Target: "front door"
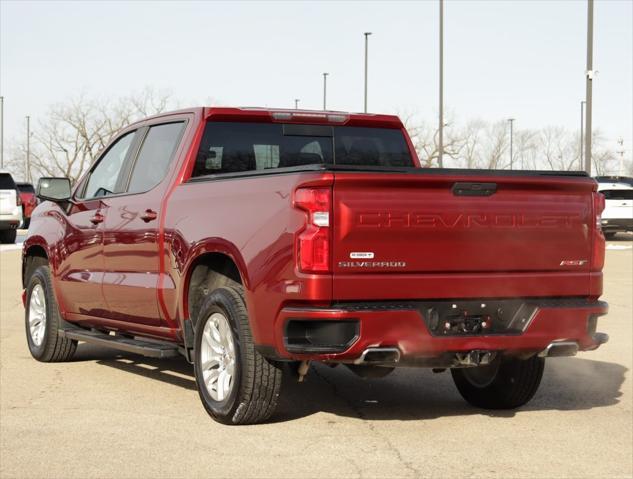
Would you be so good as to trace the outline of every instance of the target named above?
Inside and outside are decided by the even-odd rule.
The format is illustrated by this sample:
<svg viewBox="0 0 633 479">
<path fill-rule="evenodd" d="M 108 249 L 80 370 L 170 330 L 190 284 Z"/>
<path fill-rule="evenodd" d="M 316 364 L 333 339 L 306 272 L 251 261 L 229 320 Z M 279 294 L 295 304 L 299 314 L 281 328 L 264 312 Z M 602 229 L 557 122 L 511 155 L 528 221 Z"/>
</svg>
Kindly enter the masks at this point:
<svg viewBox="0 0 633 479">
<path fill-rule="evenodd" d="M 129 132 L 117 139 L 97 161 L 82 184 L 75 193 L 72 205 L 66 215 L 59 218 L 64 224 L 64 238 L 59 241 L 58 251 L 59 263 L 57 267 L 57 287 L 63 308 L 66 312 L 96 317 L 105 317 L 107 308 L 102 292 L 102 283 L 104 275 L 103 240 L 103 228 L 108 207 L 104 200 L 120 191 L 121 185 L 120 179 L 123 166 L 134 142 L 135 132 Z"/>
</svg>

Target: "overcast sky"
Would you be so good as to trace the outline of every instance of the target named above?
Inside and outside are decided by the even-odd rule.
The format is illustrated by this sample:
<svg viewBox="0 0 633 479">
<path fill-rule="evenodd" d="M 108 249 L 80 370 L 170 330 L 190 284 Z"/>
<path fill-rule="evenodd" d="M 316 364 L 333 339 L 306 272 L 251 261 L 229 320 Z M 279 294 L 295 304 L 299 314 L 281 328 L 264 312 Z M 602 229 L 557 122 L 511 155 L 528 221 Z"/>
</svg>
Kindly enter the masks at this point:
<svg viewBox="0 0 633 479">
<path fill-rule="evenodd" d="M 318 109 L 322 104 L 322 72 L 328 71 L 328 108 L 361 112 L 363 97 L 363 31 L 370 31 L 369 109 L 373 112 L 415 111 L 423 118 L 434 122 L 438 111 L 438 2 L 242 2 L 98 2 L 14 1 L 0 0 L 0 92 L 5 98 L 5 143 L 23 134 L 26 114 L 32 115 L 34 127 L 49 105 L 69 99 L 80 92 L 109 99 L 148 87 L 170 91 L 181 105 L 201 104 L 211 98 L 219 105 L 293 107 L 293 98 L 301 98 L 300 107 Z M 456 120 L 516 118 L 515 128 L 535 128 L 553 124 L 579 129 L 580 103 L 585 94 L 586 28 L 586 1 L 445 1 L 445 106 Z M 622 136 L 630 159 L 633 120 L 633 2 L 629 0 L 597 0 L 595 6 L 595 37 L 594 64 L 599 73 L 594 82 L 594 125 L 613 141 Z"/>
</svg>

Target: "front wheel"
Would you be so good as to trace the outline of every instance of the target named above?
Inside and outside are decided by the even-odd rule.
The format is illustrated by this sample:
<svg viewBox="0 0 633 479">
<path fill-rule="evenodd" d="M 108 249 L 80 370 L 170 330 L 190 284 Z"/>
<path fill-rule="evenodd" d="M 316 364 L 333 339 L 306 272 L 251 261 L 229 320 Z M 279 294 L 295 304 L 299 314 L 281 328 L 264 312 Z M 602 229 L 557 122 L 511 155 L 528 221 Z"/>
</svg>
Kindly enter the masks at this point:
<svg viewBox="0 0 633 479">
<path fill-rule="evenodd" d="M 29 279 L 27 287 L 25 317 L 25 326 L 28 346 L 32 356 L 40 362 L 58 362 L 70 360 L 76 351 L 77 341 L 60 336 L 59 331 L 62 326 L 62 320 L 52 287 L 50 272 L 48 265 L 42 265 L 35 270 Z"/>
<path fill-rule="evenodd" d="M 203 299 L 196 323 L 194 365 L 196 382 L 202 403 L 209 415 L 217 421 L 226 424 L 250 424 L 262 422 L 269 418 L 276 408 L 281 384 L 282 370 L 276 365 L 271 363 L 255 350 L 241 288 L 220 287 Z"/>
<path fill-rule="evenodd" d="M 485 409 L 513 409 L 524 405 L 534 396 L 540 384 L 544 369 L 544 359 L 537 356 L 524 360 L 513 358 L 503 358 L 498 356 L 490 365 L 469 368 L 451 369 L 452 377 L 459 392 L 466 401 L 475 406 Z"/>
</svg>

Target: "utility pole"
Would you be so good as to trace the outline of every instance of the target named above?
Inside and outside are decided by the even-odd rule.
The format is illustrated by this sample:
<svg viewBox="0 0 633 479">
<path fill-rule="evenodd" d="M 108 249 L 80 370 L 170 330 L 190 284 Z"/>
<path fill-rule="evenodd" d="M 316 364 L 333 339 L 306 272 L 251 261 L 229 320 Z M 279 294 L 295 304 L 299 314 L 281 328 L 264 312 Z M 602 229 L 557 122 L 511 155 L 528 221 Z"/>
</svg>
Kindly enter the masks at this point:
<svg viewBox="0 0 633 479">
<path fill-rule="evenodd" d="M 583 171 L 584 163 L 584 112 L 585 102 L 584 100 L 580 102 L 581 104 L 581 108 L 580 131 L 580 166 L 579 170 Z"/>
<path fill-rule="evenodd" d="M 444 10 L 444 0 L 439 0 L 440 15 L 439 16 L 439 91 L 439 130 L 438 153 L 438 164 L 441 169 L 443 166 L 443 130 L 444 122 L 443 99 L 443 46 Z"/>
<path fill-rule="evenodd" d="M 623 138 L 619 138 L 617 142 L 619 144 L 620 148 L 616 153 L 620 155 L 619 168 L 618 173 L 621 177 L 625 175 L 624 168 L 624 157 L 625 151 L 623 145 L 624 141 Z"/>
<path fill-rule="evenodd" d="M 323 75 L 323 110 L 326 110 L 327 90 L 327 76 L 330 74 L 326 72 L 324 72 Z"/>
<path fill-rule="evenodd" d="M 509 118 L 508 121 L 510 125 L 510 170 L 514 169 L 513 168 L 513 122 L 516 120 L 513 118 Z"/>
<path fill-rule="evenodd" d="M 368 38 L 373 32 L 364 32 L 365 40 L 365 63 L 364 68 L 365 66 L 364 75 L 364 112 L 367 113 L 368 109 Z"/>
<path fill-rule="evenodd" d="M 4 169 L 4 97 L 0 95 L 0 169 Z"/>
<path fill-rule="evenodd" d="M 298 104 L 300 100 L 301 99 L 294 99 L 295 109 L 298 109 Z"/>
<path fill-rule="evenodd" d="M 25 173 L 25 181 L 28 182 L 30 181 L 30 116 L 26 116 L 26 136 L 27 134 L 26 143 L 26 152 Z"/>
<path fill-rule="evenodd" d="M 593 68 L 593 14 L 594 0 L 587 0 L 588 9 L 587 20 L 587 57 L 586 80 L 586 121 L 585 144 L 585 171 L 591 176 L 592 144 L 592 81 L 594 73 Z"/>
</svg>

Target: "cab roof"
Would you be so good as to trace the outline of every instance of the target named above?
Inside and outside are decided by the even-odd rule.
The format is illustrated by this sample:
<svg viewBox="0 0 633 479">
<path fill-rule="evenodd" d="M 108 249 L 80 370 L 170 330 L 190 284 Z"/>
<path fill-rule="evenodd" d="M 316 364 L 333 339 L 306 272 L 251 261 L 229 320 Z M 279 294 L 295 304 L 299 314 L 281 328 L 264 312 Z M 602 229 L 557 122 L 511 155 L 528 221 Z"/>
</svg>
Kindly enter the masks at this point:
<svg viewBox="0 0 633 479">
<path fill-rule="evenodd" d="M 202 113 L 203 119 L 211 121 L 223 121 L 277 123 L 324 124 L 335 126 L 343 126 L 376 127 L 400 129 L 403 125 L 399 118 L 394 115 L 367 113 L 359 113 L 330 110 L 317 110 L 247 107 L 197 107 L 162 113 L 137 121 L 134 124 L 153 119 L 172 115 L 197 112 Z"/>
</svg>

